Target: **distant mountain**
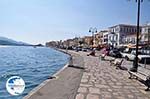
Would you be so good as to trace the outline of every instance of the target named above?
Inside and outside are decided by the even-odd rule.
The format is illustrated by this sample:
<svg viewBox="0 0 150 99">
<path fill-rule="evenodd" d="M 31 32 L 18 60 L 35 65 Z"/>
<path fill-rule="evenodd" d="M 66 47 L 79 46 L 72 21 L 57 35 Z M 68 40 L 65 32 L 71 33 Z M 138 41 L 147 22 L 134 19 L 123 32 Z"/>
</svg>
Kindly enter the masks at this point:
<svg viewBox="0 0 150 99">
<path fill-rule="evenodd" d="M 28 46 L 31 45 L 23 42 L 19 42 L 5 37 L 0 37 L 0 45 L 10 45 L 23 46 Z"/>
</svg>

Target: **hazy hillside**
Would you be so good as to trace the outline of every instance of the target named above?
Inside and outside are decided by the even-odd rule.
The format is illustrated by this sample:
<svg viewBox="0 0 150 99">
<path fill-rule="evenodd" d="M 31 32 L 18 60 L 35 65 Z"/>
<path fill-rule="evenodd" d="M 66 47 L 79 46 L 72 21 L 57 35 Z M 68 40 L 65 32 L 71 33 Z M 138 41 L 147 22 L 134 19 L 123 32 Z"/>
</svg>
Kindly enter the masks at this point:
<svg viewBox="0 0 150 99">
<path fill-rule="evenodd" d="M 26 46 L 31 45 L 23 42 L 19 42 L 5 37 L 0 37 L 0 45 L 15 45 L 20 46 L 25 45 Z"/>
</svg>

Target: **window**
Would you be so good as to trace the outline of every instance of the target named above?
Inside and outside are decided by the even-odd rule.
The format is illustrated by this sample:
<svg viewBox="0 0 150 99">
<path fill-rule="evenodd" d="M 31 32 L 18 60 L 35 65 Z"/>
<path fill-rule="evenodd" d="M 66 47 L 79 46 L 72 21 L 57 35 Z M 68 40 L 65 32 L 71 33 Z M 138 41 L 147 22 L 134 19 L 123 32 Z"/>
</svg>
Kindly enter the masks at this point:
<svg viewBox="0 0 150 99">
<path fill-rule="evenodd" d="M 140 28 L 140 33 L 142 31 Z"/>
<path fill-rule="evenodd" d="M 148 33 L 150 33 L 150 28 L 148 28 Z"/>
<path fill-rule="evenodd" d="M 122 28 L 120 28 L 120 32 L 122 32 Z"/>
<path fill-rule="evenodd" d="M 134 33 L 134 28 L 133 29 L 132 27 L 131 32 Z"/>
<path fill-rule="evenodd" d="M 136 28 L 134 28 L 134 32 L 136 32 Z"/>
<path fill-rule="evenodd" d="M 109 40 L 111 40 L 111 36 L 109 36 Z"/>
</svg>

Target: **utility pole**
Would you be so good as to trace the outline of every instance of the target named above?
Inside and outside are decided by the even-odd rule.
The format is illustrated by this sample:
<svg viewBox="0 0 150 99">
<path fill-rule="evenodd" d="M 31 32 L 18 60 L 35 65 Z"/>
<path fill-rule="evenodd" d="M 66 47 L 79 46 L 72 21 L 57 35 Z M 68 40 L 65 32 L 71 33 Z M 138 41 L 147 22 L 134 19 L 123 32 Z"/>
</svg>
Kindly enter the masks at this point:
<svg viewBox="0 0 150 99">
<path fill-rule="evenodd" d="M 136 41 L 136 50 L 135 61 L 134 59 L 135 64 L 133 66 L 130 70 L 134 72 L 137 72 L 138 68 L 138 59 L 139 61 L 138 57 L 138 53 L 139 41 L 140 25 L 140 10 L 141 2 L 143 2 L 143 0 L 136 0 L 138 8 L 137 13 L 137 28 Z"/>
</svg>

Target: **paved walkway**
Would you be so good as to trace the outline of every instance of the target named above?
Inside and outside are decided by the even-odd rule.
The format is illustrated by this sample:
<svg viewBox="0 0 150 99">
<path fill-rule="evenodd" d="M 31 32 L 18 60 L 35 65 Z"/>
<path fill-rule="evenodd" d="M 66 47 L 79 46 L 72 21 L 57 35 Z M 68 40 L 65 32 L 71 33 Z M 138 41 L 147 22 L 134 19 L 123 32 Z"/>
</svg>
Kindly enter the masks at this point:
<svg viewBox="0 0 150 99">
<path fill-rule="evenodd" d="M 33 90 L 26 96 L 25 95 L 24 99 L 75 99 L 80 82 L 82 76 L 83 70 L 83 69 L 72 67 L 66 67 L 66 68 L 62 70 L 62 71 L 55 75 L 56 77 L 56 79 L 49 79 L 45 81 L 40 85 Z M 70 52 L 70 53 L 73 57 L 73 65 L 76 66 L 80 67 L 84 66 L 83 59 L 81 56 L 73 52 Z"/>
<path fill-rule="evenodd" d="M 78 92 L 76 96 L 76 99 L 150 99 L 150 92 L 145 92 L 144 89 L 146 88 L 143 84 L 136 80 L 134 80 L 128 79 L 129 75 L 128 75 L 127 71 L 120 70 L 116 70 L 115 67 L 111 66 L 109 66 L 109 62 L 107 61 L 99 61 L 99 59 L 98 57 L 86 56 L 86 53 L 79 52 L 81 56 L 85 57 L 84 58 L 85 66 L 86 70 L 83 73 L 83 75 L 81 81 L 79 89 L 78 87 Z"/>
</svg>

